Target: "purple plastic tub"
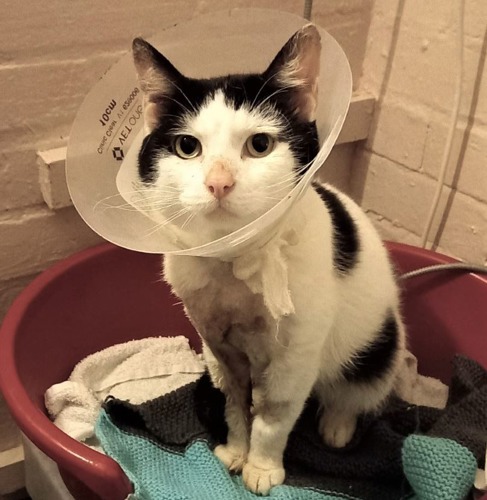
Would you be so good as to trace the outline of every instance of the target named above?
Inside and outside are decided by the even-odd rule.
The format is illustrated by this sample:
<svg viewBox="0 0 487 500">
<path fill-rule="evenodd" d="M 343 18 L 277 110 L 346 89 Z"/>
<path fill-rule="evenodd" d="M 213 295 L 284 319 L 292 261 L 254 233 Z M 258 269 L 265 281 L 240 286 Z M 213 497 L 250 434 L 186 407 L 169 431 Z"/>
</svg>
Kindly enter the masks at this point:
<svg viewBox="0 0 487 500">
<path fill-rule="evenodd" d="M 55 427 L 46 414 L 43 402 L 44 391 L 53 384 L 66 380 L 75 364 L 88 355 L 116 343 L 149 336 L 185 334 L 195 349 L 200 349 L 199 339 L 174 297 L 160 278 L 160 257 L 127 251 L 107 244 L 81 252 L 61 262 L 43 273 L 24 290 L 13 304 L 0 329 L 0 387 L 11 411 L 20 428 L 33 443 L 57 463 L 63 480 L 75 498 L 84 500 L 97 499 L 123 500 L 132 490 L 131 484 L 116 462 L 74 440 Z M 427 274 L 404 283 L 404 309 L 412 351 L 418 356 L 420 372 L 449 381 L 450 361 L 455 353 L 464 353 L 487 367 L 487 280 L 480 276 L 458 272 Z M 402 244 L 388 244 L 389 249 L 399 271 L 404 272 L 428 265 L 454 261 L 444 256 Z"/>
</svg>

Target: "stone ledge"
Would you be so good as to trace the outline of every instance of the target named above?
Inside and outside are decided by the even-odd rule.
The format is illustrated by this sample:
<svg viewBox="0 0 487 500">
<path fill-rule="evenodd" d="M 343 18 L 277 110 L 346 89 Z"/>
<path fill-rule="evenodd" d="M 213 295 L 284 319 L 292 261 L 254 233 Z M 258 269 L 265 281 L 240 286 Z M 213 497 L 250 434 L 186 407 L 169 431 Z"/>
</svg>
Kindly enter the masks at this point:
<svg viewBox="0 0 487 500">
<path fill-rule="evenodd" d="M 14 492 L 24 487 L 25 480 L 24 477 L 24 454 L 22 444 L 16 447 L 5 451 L 0 451 L 0 496 L 6 495 Z"/>
</svg>

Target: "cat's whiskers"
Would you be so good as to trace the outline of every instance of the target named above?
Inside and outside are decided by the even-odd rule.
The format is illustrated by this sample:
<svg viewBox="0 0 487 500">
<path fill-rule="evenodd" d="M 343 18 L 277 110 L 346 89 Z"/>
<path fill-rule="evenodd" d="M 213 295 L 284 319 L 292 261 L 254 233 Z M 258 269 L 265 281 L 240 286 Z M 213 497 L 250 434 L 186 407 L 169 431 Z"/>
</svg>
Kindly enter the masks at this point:
<svg viewBox="0 0 487 500">
<path fill-rule="evenodd" d="M 268 185 L 268 188 L 274 190 L 278 190 L 281 194 L 282 192 L 282 197 L 283 197 L 295 187 L 296 183 L 292 180 L 287 180 L 289 181 L 284 181 L 273 183 Z"/>
<path fill-rule="evenodd" d="M 246 102 L 248 99 L 248 97 L 247 92 L 245 86 L 242 86 L 242 88 L 245 98 Z"/>
<path fill-rule="evenodd" d="M 304 174 L 309 168 L 313 162 L 315 160 L 314 159 L 309 162 L 303 165 L 302 165 L 298 168 L 293 170 L 291 173 L 287 174 L 287 177 L 292 177 L 296 180 L 299 180 L 299 176 Z M 286 176 L 285 176 L 280 179 L 282 179 L 286 178 Z"/>
<path fill-rule="evenodd" d="M 169 186 L 165 188 L 159 188 L 149 189 L 145 191 L 141 188 L 131 191 L 127 191 L 108 196 L 97 202 L 93 208 L 93 212 L 101 209 L 105 211 L 111 209 L 115 210 L 153 212 L 168 208 L 174 205 L 178 200 L 178 190 Z M 114 202 L 120 200 L 121 197 L 124 201 L 125 202 L 116 204 Z M 129 203 L 124 200 L 130 198 Z"/>
<path fill-rule="evenodd" d="M 273 201 L 277 202 L 281 201 L 284 197 L 275 196 L 271 196 L 261 195 L 260 199 Z"/>
<path fill-rule="evenodd" d="M 189 211 L 187 208 L 182 208 L 173 214 L 169 217 L 165 218 L 164 220 L 154 225 L 152 229 L 146 233 L 147 238 L 148 237 L 152 235 L 161 229 L 165 226 L 171 223 L 178 218 L 184 215 Z"/>
<path fill-rule="evenodd" d="M 173 201 L 162 204 L 145 206 L 140 206 L 134 207 L 135 211 L 141 211 L 147 214 L 150 213 L 158 212 L 158 213 L 162 212 L 166 209 L 172 208 L 176 204 L 177 200 Z"/>
<path fill-rule="evenodd" d="M 180 119 L 182 118 L 178 115 L 176 115 L 168 113 L 163 113 L 159 116 L 162 118 L 163 117 L 170 117 L 178 119 Z"/>
<path fill-rule="evenodd" d="M 196 115 L 197 111 L 194 105 L 182 89 L 172 80 L 170 80 L 170 82 L 183 96 L 191 107 L 194 113 L 195 113 Z"/>
<path fill-rule="evenodd" d="M 120 198 L 121 194 L 119 193 L 115 193 L 117 194 L 110 195 L 105 197 L 100 200 L 94 205 L 93 210 L 96 210 L 98 206 L 99 205 L 103 203 L 107 202 L 112 199 L 116 199 Z M 128 194 L 135 194 L 139 192 L 137 191 L 131 191 L 133 192 L 128 192 Z"/>
<path fill-rule="evenodd" d="M 266 185 L 267 188 L 271 187 L 284 186 L 288 185 L 293 187 L 299 180 L 299 176 L 308 170 L 311 163 L 310 161 L 309 163 L 305 164 L 285 175 L 280 177 L 278 181 Z"/>
<path fill-rule="evenodd" d="M 257 99 L 264 88 L 270 81 L 278 75 L 278 72 L 277 72 L 273 74 L 266 79 L 259 89 L 250 106 L 251 111 L 252 110 L 254 106 Z"/>
<path fill-rule="evenodd" d="M 176 99 L 173 98 L 169 96 L 165 96 L 164 98 L 172 101 L 177 104 L 182 108 L 190 115 L 194 114 L 193 113 L 191 110 L 186 107 L 186 106 Z"/>
<path fill-rule="evenodd" d="M 95 204 L 93 208 L 93 213 L 101 209 L 107 210 L 110 209 L 128 209 L 126 210 L 135 209 L 133 205 L 127 202 L 122 203 L 117 205 L 109 203 L 111 201 L 115 201 L 120 199 L 121 195 L 117 193 L 113 195 L 108 196 L 100 200 Z"/>
<path fill-rule="evenodd" d="M 295 185 L 298 179 L 298 175 L 294 173 L 293 173 L 286 176 L 282 177 L 277 181 L 272 183 L 267 184 L 267 189 L 272 188 L 279 187 L 285 187 L 289 186 L 290 187 Z"/>
<path fill-rule="evenodd" d="M 183 229 L 196 217 L 196 213 L 191 211 L 189 215 L 183 224 L 181 226 L 181 230 L 185 230 Z"/>
<path fill-rule="evenodd" d="M 152 205 L 128 204 L 130 203 L 119 205 L 108 205 L 104 207 L 103 206 L 104 210 L 111 210 L 109 209 L 118 210 L 132 212 L 142 212 L 146 213 L 155 212 L 159 212 L 166 208 L 169 208 L 175 204 L 172 202 L 161 204 L 156 205 Z"/>
<path fill-rule="evenodd" d="M 262 101 L 261 101 L 257 107 L 257 109 L 261 108 L 263 105 L 273 97 L 276 95 L 287 91 L 292 86 L 286 86 L 288 87 L 283 87 L 278 89 L 268 96 Z"/>
</svg>

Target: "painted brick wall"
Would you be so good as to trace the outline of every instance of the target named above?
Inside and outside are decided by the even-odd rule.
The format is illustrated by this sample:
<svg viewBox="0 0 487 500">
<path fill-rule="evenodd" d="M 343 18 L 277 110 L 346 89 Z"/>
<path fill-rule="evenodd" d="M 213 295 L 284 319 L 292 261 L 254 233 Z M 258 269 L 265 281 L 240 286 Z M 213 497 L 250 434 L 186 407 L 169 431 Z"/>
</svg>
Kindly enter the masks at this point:
<svg viewBox="0 0 487 500">
<path fill-rule="evenodd" d="M 415 244 L 419 243 L 434 191 L 447 134 L 454 97 L 457 65 L 456 50 L 458 23 L 458 1 L 446 2 L 439 0 L 376 0 L 374 5 L 360 89 L 369 91 L 378 98 L 372 133 L 366 143 L 357 151 L 352 180 L 354 195 L 368 212 L 386 238 Z M 438 250 L 476 263 L 487 264 L 487 68 L 485 64 L 487 44 L 487 3 L 483 0 L 467 0 L 465 7 L 464 73 L 460 117 L 454 140 L 451 161 L 448 168 L 447 181 L 440 204 L 443 215 L 435 220 L 430 236 L 430 245 Z"/>
</svg>

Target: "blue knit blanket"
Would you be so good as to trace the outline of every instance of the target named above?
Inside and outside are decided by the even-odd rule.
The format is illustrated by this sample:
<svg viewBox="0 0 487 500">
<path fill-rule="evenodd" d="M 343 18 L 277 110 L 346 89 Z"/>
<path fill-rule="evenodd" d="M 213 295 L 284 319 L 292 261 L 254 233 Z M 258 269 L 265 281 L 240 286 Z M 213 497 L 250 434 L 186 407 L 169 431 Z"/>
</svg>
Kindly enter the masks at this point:
<svg viewBox="0 0 487 500">
<path fill-rule="evenodd" d="M 481 465 L 487 439 L 487 373 L 473 361 L 458 356 L 454 362 L 454 371 L 448 404 L 444 410 L 412 406 L 394 399 L 379 418 L 367 417 L 362 419 L 352 442 L 343 450 L 332 450 L 323 444 L 316 431 L 316 403 L 310 400 L 290 437 L 285 456 L 286 484 L 271 489 L 270 499 L 341 499 L 374 500 L 378 499 L 461 500 L 466 496 L 473 483 L 476 467 Z M 98 420 L 96 433 L 106 453 L 118 462 L 134 486 L 134 498 L 152 500 L 167 499 L 224 500 L 260 498 L 246 490 L 239 475 L 231 475 L 210 451 L 217 443 L 225 441 L 227 431 L 223 416 L 223 396 L 212 387 L 207 376 L 160 398 L 139 405 L 108 398 Z"/>
</svg>

